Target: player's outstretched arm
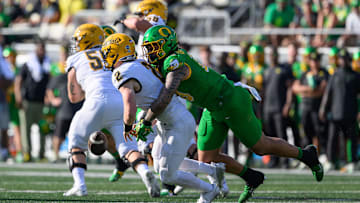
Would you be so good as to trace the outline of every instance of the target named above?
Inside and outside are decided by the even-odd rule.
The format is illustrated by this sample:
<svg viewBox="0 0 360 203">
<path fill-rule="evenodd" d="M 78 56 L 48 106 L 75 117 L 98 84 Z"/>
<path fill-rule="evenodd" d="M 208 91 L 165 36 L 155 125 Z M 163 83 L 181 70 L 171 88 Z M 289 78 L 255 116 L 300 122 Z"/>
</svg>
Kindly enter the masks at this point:
<svg viewBox="0 0 360 203">
<path fill-rule="evenodd" d="M 130 17 L 132 18 L 127 18 L 122 21 L 124 25 L 130 29 L 135 30 L 135 31 L 145 33 L 148 28 L 152 27 L 152 24 L 143 18 L 135 17 Z"/>
<path fill-rule="evenodd" d="M 78 82 L 77 83 L 76 76 L 76 72 L 74 68 L 72 68 L 68 73 L 68 82 L 67 87 L 68 93 L 68 97 L 71 103 L 76 103 L 81 101 L 85 98 L 85 94 Z"/>
<path fill-rule="evenodd" d="M 183 66 L 179 68 L 168 73 L 166 77 L 165 84 L 160 93 L 158 97 L 152 104 L 145 117 L 146 122 L 147 121 L 151 121 L 156 118 L 156 116 L 162 113 L 170 102 L 174 93 L 176 93 L 177 90 L 182 80 L 187 76 L 189 72 L 188 68 L 187 68 Z"/>
</svg>

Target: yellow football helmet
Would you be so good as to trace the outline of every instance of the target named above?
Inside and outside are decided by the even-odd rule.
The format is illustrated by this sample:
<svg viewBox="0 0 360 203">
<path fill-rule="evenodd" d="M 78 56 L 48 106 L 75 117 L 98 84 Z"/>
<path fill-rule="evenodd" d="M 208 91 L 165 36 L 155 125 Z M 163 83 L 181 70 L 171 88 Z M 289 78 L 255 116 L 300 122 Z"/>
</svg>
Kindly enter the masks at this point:
<svg viewBox="0 0 360 203">
<path fill-rule="evenodd" d="M 75 31 L 72 37 L 73 40 L 75 44 L 74 50 L 77 52 L 85 50 L 92 48 L 96 46 L 100 46 L 103 42 L 105 37 L 104 32 L 100 27 L 94 24 L 83 24 L 79 26 L 78 26 Z"/>
<path fill-rule="evenodd" d="M 117 33 L 109 36 L 104 42 L 101 50 L 105 63 L 105 68 L 111 70 L 111 72 L 114 68 L 114 65 L 119 61 L 131 61 L 136 59 L 135 44 L 134 40 L 129 36 L 125 34 L 121 33 Z"/>
<path fill-rule="evenodd" d="M 159 16 L 165 21 L 167 21 L 168 11 L 168 9 L 165 3 L 159 0 L 143 0 L 143 1 L 139 3 L 136 9 L 135 13 L 136 15 L 147 16 L 151 14 Z"/>
</svg>

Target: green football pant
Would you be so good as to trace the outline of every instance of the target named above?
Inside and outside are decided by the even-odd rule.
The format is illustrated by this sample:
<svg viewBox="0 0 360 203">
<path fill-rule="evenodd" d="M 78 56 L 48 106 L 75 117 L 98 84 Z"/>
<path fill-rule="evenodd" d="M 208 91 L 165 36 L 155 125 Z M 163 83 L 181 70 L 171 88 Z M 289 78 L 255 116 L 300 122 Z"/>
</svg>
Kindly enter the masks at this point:
<svg viewBox="0 0 360 203">
<path fill-rule="evenodd" d="M 262 135 L 262 131 L 261 122 L 256 117 L 252 108 L 252 102 L 250 94 L 247 90 L 241 87 L 235 87 L 229 95 L 231 96 L 224 97 L 223 106 L 220 110 L 210 112 L 209 110 L 205 109 L 202 115 L 198 131 L 198 149 L 203 151 L 208 150 L 212 150 L 220 148 L 227 136 L 228 129 L 230 128 L 234 133 L 234 134 L 246 147 L 251 148 L 259 141 Z"/>
</svg>

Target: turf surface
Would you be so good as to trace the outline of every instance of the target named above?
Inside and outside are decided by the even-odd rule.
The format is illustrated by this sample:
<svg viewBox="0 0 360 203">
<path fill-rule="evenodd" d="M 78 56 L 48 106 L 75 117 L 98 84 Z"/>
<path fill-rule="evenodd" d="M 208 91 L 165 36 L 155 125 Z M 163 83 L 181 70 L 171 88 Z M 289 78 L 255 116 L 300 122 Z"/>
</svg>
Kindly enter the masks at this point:
<svg viewBox="0 0 360 203">
<path fill-rule="evenodd" d="M 138 176 L 131 169 L 127 171 L 123 178 L 114 183 L 107 182 L 112 170 L 112 165 L 88 165 L 89 170 L 86 173 L 86 181 L 89 195 L 85 197 L 63 197 L 62 195 L 66 190 L 70 189 L 73 183 L 72 177 L 65 163 L 63 164 L 22 164 L 8 165 L 0 162 L 0 202 L 20 202 L 27 201 L 44 202 L 48 201 L 53 202 L 72 202 L 76 201 L 85 202 L 195 202 L 199 196 L 199 192 L 195 190 L 186 190 L 177 196 L 173 197 L 150 198 L 146 192 L 145 187 Z M 257 189 L 254 196 L 250 201 L 261 202 L 360 202 L 360 173 L 357 172 L 351 175 L 334 172 L 327 174 L 321 183 L 317 183 L 311 175 L 309 170 L 263 170 L 266 174 L 266 182 Z M 216 199 L 216 202 L 236 202 L 244 186 L 244 182 L 236 176 L 230 175 L 226 175 L 227 182 L 230 189 L 230 193 L 228 197 L 224 199 Z M 206 176 L 200 175 L 201 179 Z"/>
</svg>

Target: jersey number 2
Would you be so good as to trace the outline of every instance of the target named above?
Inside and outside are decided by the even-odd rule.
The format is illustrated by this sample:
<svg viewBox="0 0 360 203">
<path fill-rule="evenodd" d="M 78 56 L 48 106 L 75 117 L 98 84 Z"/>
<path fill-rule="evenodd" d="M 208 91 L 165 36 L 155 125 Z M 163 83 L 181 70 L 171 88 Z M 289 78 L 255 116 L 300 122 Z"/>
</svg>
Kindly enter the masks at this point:
<svg viewBox="0 0 360 203">
<path fill-rule="evenodd" d="M 93 69 L 95 71 L 99 70 L 103 68 L 103 65 L 101 59 L 97 56 L 93 54 L 96 54 L 96 51 L 94 50 L 92 51 L 85 52 L 86 55 L 90 62 L 91 69 Z"/>
</svg>

